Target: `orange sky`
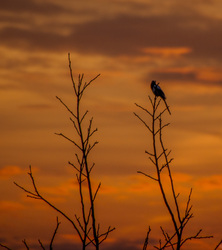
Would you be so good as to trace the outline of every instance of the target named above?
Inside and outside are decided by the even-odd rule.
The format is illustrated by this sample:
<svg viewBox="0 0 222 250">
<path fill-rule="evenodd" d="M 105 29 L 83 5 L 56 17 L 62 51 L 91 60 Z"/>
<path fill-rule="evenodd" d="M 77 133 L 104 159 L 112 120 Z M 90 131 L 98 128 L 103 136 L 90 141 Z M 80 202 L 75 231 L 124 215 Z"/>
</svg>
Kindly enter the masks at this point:
<svg viewBox="0 0 222 250">
<path fill-rule="evenodd" d="M 71 53 L 73 71 L 75 76 L 83 72 L 87 81 L 100 73 L 101 75 L 88 90 L 84 100 L 98 130 L 95 138 L 100 142 L 92 156 L 96 164 L 94 175 L 95 183 L 101 181 L 102 185 L 98 199 L 98 216 L 104 226 L 112 225 L 118 228 L 110 236 L 102 249 L 141 249 L 148 225 L 152 227 L 151 242 L 160 235 L 159 225 L 164 225 L 170 229 L 169 219 L 155 183 L 137 174 L 137 170 L 152 171 L 152 166 L 143 151 L 151 147 L 150 138 L 142 124 L 133 116 L 133 111 L 142 114 L 133 103 L 149 106 L 147 95 L 152 95 L 149 84 L 154 79 L 161 83 L 172 111 L 172 117 L 165 116 L 166 121 L 172 124 L 166 129 L 165 140 L 172 152 L 174 160 L 173 170 L 177 191 L 181 193 L 181 202 L 184 202 L 189 192 L 189 188 L 193 187 L 192 199 L 194 218 L 187 232 L 203 228 L 204 234 L 216 236 L 211 240 L 193 242 L 188 249 L 210 249 L 219 242 L 222 236 L 222 110 L 222 62 L 221 58 L 222 44 L 222 4 L 221 0 L 197 1 L 183 1 L 171 0 L 167 1 L 127 0 L 64 1 L 52 0 L 1 0 L 0 9 L 0 94 L 1 135 L 0 170 L 0 235 L 0 242 L 16 249 L 24 248 L 21 242 L 24 238 L 35 247 L 39 238 L 47 242 L 54 228 L 56 214 L 43 204 L 27 199 L 24 194 L 13 185 L 13 180 L 28 186 L 28 166 L 32 164 L 40 189 L 59 206 L 70 212 L 75 203 L 72 198 L 76 191 L 75 175 L 66 163 L 72 159 L 75 152 L 72 146 L 53 132 L 63 132 L 68 135 L 72 135 L 73 131 L 66 112 L 54 96 L 59 95 L 68 105 L 73 105 L 73 93 L 69 74 L 67 53 Z M 62 224 L 55 243 L 61 248 L 68 249 L 78 243 L 68 224 L 61 217 Z"/>
</svg>

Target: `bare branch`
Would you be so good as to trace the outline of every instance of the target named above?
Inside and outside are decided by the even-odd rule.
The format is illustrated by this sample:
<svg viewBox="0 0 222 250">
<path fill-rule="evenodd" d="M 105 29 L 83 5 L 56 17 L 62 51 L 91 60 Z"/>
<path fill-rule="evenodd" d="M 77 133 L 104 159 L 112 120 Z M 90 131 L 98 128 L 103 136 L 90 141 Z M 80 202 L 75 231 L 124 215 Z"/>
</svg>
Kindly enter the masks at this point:
<svg viewBox="0 0 222 250">
<path fill-rule="evenodd" d="M 31 179 L 34 190 L 35 190 L 35 194 L 31 192 L 28 190 L 27 190 L 16 183 L 14 184 L 23 190 L 27 193 L 37 197 L 43 201 L 47 204 L 52 208 L 62 215 L 72 224 L 79 236 L 82 241 L 82 236 L 79 231 L 79 230 L 73 221 L 73 220 L 70 219 L 66 214 L 56 207 L 46 199 L 40 194 L 35 183 L 35 182 L 32 172 L 31 165 L 30 167 L 30 172 L 28 173 Z"/>
<path fill-rule="evenodd" d="M 62 99 L 57 96 L 56 97 L 68 111 L 73 117 L 78 118 L 76 116 L 69 108 L 62 100 Z"/>
<path fill-rule="evenodd" d="M 174 245 L 171 241 L 171 239 L 168 234 L 164 231 L 164 229 L 160 226 L 162 233 L 164 236 L 166 242 L 168 242 L 166 243 L 170 245 L 173 250 L 174 248 L 174 246 L 172 245 Z"/>
<path fill-rule="evenodd" d="M 69 64 L 70 74 L 73 86 L 75 94 L 77 95 L 76 85 L 73 77 L 72 68 L 71 62 L 70 53 L 68 53 L 68 58 Z"/>
<path fill-rule="evenodd" d="M 8 250 L 12 250 L 12 249 L 0 243 L 0 247 L 2 247 Z"/>
<path fill-rule="evenodd" d="M 169 123 L 168 123 L 164 125 L 159 128 L 155 133 L 155 135 L 159 133 L 161 130 L 171 124 Z"/>
<path fill-rule="evenodd" d="M 162 151 L 161 154 L 156 158 L 159 159 L 160 159 L 162 155 L 163 155 L 166 150 L 166 149 Z"/>
<path fill-rule="evenodd" d="M 45 250 L 45 248 L 42 243 L 40 239 L 38 239 L 38 241 L 42 249 Z"/>
<path fill-rule="evenodd" d="M 188 200 L 186 205 L 185 214 L 185 218 L 187 214 L 189 214 L 190 211 L 192 206 L 190 206 L 191 197 L 192 193 L 192 188 L 191 188 L 188 198 Z"/>
<path fill-rule="evenodd" d="M 89 170 L 89 174 L 91 172 L 95 165 L 95 163 L 93 163 Z"/>
<path fill-rule="evenodd" d="M 145 153 L 151 156 L 153 156 L 155 155 L 147 151 L 145 151 Z"/>
<path fill-rule="evenodd" d="M 81 92 L 81 93 L 94 81 L 101 75 L 99 74 L 96 76 L 87 83 L 85 83 L 83 88 Z"/>
<path fill-rule="evenodd" d="M 200 229 L 196 234 L 196 235 L 189 237 L 188 237 L 184 240 L 181 242 L 180 246 L 182 246 L 186 241 L 194 239 L 202 239 L 213 238 L 213 236 L 199 236 L 202 231 L 202 229 Z"/>
<path fill-rule="evenodd" d="M 163 164 L 161 168 L 160 169 L 160 173 L 166 166 L 168 168 L 170 163 L 174 160 L 173 159 L 172 157 L 167 163 Z"/>
<path fill-rule="evenodd" d="M 36 194 L 26 189 L 15 182 L 14 183 L 15 185 L 27 193 L 31 195 L 27 195 L 27 197 L 38 199 L 39 199 L 39 196 Z"/>
<path fill-rule="evenodd" d="M 85 177 L 87 177 L 81 170 L 76 167 L 73 163 L 69 162 L 67 163 L 70 165 L 80 173 Z M 81 166 L 80 167 L 81 169 Z"/>
<path fill-rule="evenodd" d="M 160 112 L 158 116 L 155 117 L 155 120 L 159 119 L 162 115 L 163 113 L 167 111 L 167 108 L 164 109 L 164 110 Z"/>
<path fill-rule="evenodd" d="M 85 91 L 88 86 L 100 76 L 100 73 L 88 82 L 83 82 L 84 74 L 78 74 L 78 82 L 74 81 L 70 56 L 68 53 L 68 58 L 70 74 L 75 95 L 76 104 L 75 107 L 76 108 L 75 112 L 70 109 L 60 97 L 56 96 L 59 101 L 71 115 L 70 119 L 77 134 L 77 139 L 71 139 L 62 133 L 54 133 L 57 135 L 61 136 L 72 143 L 81 152 L 75 153 L 77 164 L 71 163 L 69 160 L 68 164 L 72 166 L 77 171 L 76 175 L 78 183 L 81 206 L 81 211 L 82 213 L 80 217 L 75 216 L 74 220 L 69 217 L 69 216 L 46 199 L 39 191 L 34 178 L 31 167 L 30 168 L 29 176 L 31 180 L 34 191 L 31 191 L 16 183 L 14 184 L 26 193 L 29 198 L 41 200 L 64 217 L 67 220 L 71 223 L 78 235 L 82 243 L 83 250 L 85 247 L 92 243 L 95 247 L 98 250 L 101 243 L 107 238 L 109 233 L 116 229 L 109 227 L 105 233 L 100 234 L 99 230 L 100 226 L 99 223 L 97 229 L 95 210 L 95 201 L 101 185 L 100 182 L 95 191 L 92 186 L 92 182 L 90 173 L 95 165 L 88 162 L 88 156 L 91 151 L 98 143 L 98 141 L 91 142 L 91 138 L 97 130 L 92 128 L 93 118 L 90 118 L 88 128 L 83 127 L 83 121 L 85 121 L 88 110 L 82 113 L 81 106 L 81 100 Z M 57 224 L 50 243 L 50 249 L 51 249 L 60 224 L 57 216 Z M 83 182 L 86 181 L 87 189 L 83 189 Z M 41 241 L 39 239 L 39 243 L 42 249 L 45 249 Z M 28 247 L 25 240 L 23 242 L 28 250 Z"/>
<path fill-rule="evenodd" d="M 217 250 L 220 246 L 222 243 L 222 239 L 217 245 L 214 250 Z"/>
<path fill-rule="evenodd" d="M 146 127 L 152 134 L 153 153 L 145 151 L 149 156 L 149 160 L 155 165 L 156 169 L 157 177 L 155 178 L 138 170 L 137 172 L 144 175 L 149 178 L 158 182 L 161 194 L 164 201 L 166 207 L 169 213 L 175 230 L 171 237 L 161 226 L 162 233 L 165 239 L 165 243 L 163 245 L 160 239 L 159 242 L 159 246 L 153 246 L 157 249 L 164 249 L 168 247 L 172 249 L 179 249 L 185 242 L 189 240 L 196 239 L 211 238 L 213 236 L 199 236 L 202 230 L 198 231 L 195 235 L 182 239 L 182 236 L 184 228 L 193 216 L 191 212 L 192 207 L 190 204 L 192 189 L 189 195 L 185 210 L 185 214 L 183 218 L 181 218 L 181 211 L 179 207 L 178 198 L 179 194 L 176 195 L 174 187 L 173 179 L 171 173 L 170 164 L 174 158 L 169 159 L 170 152 L 165 148 L 163 143 L 162 132 L 165 127 L 169 126 L 170 122 L 162 125 L 162 121 L 161 116 L 167 109 L 169 112 L 167 104 L 165 109 L 158 113 L 158 109 L 160 105 L 161 99 L 154 95 L 154 101 L 149 97 L 150 101 L 153 109 L 151 113 L 146 109 L 137 104 L 136 105 L 152 117 L 152 122 L 150 127 L 140 116 L 135 113 L 134 114 Z M 172 205 L 169 201 L 168 195 L 166 192 L 165 185 L 162 180 L 162 169 L 167 168 L 171 186 L 171 190 L 174 202 Z M 159 120 L 159 127 L 157 128 L 156 121 Z M 159 143 L 157 140 L 156 135 L 159 134 Z M 222 243 L 220 241 L 219 245 Z M 159 145 L 161 146 L 159 149 Z M 160 168 L 160 164 L 162 165 Z"/>
<path fill-rule="evenodd" d="M 99 244 L 100 244 L 104 241 L 105 241 L 109 234 L 111 232 L 115 230 L 115 226 L 114 228 L 111 228 L 110 225 L 107 231 L 107 232 L 104 233 L 99 235 L 98 238 L 100 238 L 104 236 L 105 237 L 101 240 L 100 240 Z"/>
<path fill-rule="evenodd" d="M 148 130 L 152 133 L 152 131 L 145 121 L 138 115 L 135 113 L 133 114 L 145 125 Z"/>
<path fill-rule="evenodd" d="M 144 250 L 146 250 L 149 242 L 149 235 L 151 231 L 151 230 L 150 226 L 149 226 L 146 237 L 144 242 L 143 249 Z"/>
<path fill-rule="evenodd" d="M 101 186 L 101 182 L 100 182 L 97 188 L 93 198 L 93 202 L 95 200 L 98 192 Z"/>
<path fill-rule="evenodd" d="M 154 112 L 157 110 L 159 105 L 160 105 L 161 99 L 159 99 L 155 107 L 154 108 Z M 155 95 L 154 100 L 155 103 L 157 98 L 157 97 Z M 163 110 L 163 112 L 164 112 L 164 111 Z"/>
<path fill-rule="evenodd" d="M 80 132 L 77 126 L 75 121 L 70 117 L 71 122 L 72 122 L 75 129 L 78 134 L 79 136 L 80 134 Z"/>
<path fill-rule="evenodd" d="M 136 172 L 144 175 L 147 177 L 151 178 L 153 180 L 157 181 L 159 180 L 151 176 L 144 173 L 145 172 L 138 171 Z"/>
<path fill-rule="evenodd" d="M 136 106 L 140 108 L 147 113 L 152 117 L 152 114 L 145 108 L 141 106 L 136 103 L 135 104 Z"/>
<path fill-rule="evenodd" d="M 92 149 L 100 142 L 96 141 L 91 145 L 89 143 L 89 146 L 87 150 L 86 155 L 87 156 Z"/>
<path fill-rule="evenodd" d="M 82 149 L 76 142 L 72 140 L 68 137 L 61 133 L 55 133 L 56 135 L 64 137 L 64 138 L 74 144 L 78 149 L 82 151 Z"/>
<path fill-rule="evenodd" d="M 149 95 L 148 97 L 150 101 L 152 106 L 154 106 L 152 99 Z"/>
<path fill-rule="evenodd" d="M 62 223 L 58 221 L 58 216 L 56 220 L 57 224 L 56 222 L 56 227 L 51 240 L 50 245 L 50 250 L 54 249 L 52 248 L 53 242 L 58 230 L 59 226 L 59 225 Z"/>
<path fill-rule="evenodd" d="M 88 109 L 84 114 L 80 120 L 80 124 L 81 124 L 85 117 L 88 112 Z"/>
<path fill-rule="evenodd" d="M 21 242 L 23 242 L 27 250 L 29 250 L 29 248 L 27 244 L 25 239 Z"/>
</svg>

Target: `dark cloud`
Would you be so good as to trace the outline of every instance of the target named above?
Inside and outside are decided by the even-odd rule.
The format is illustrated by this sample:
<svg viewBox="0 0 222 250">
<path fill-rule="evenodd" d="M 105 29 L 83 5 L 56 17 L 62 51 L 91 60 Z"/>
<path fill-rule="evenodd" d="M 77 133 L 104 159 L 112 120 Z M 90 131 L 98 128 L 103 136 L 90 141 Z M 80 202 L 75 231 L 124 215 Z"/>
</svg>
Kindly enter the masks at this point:
<svg viewBox="0 0 222 250">
<path fill-rule="evenodd" d="M 10 46 L 18 47 L 31 50 L 40 50 L 67 51 L 74 50 L 83 53 L 92 53 L 118 56 L 119 55 L 137 55 L 141 53 L 141 49 L 148 47 L 178 47 L 183 46 L 191 48 L 192 52 L 185 57 L 190 58 L 220 58 L 219 52 L 222 48 L 221 20 L 216 21 L 200 16 L 184 16 L 176 15 L 153 16 L 151 17 L 125 16 L 121 16 L 111 19 L 96 20 L 74 25 L 67 24 L 65 27 L 69 29 L 70 33 L 66 35 L 52 32 L 48 26 L 48 31 L 43 31 L 39 28 L 31 29 L 26 29 L 11 27 L 6 27 L 0 31 L 1 39 L 1 43 Z M 201 25 L 191 25 L 197 23 Z"/>
<path fill-rule="evenodd" d="M 213 80 L 205 79 L 199 79 L 198 76 L 198 71 L 197 73 L 194 69 L 192 72 L 183 73 L 179 72 L 172 72 L 158 71 L 152 72 L 152 71 L 147 74 L 147 76 L 142 78 L 141 81 L 146 82 L 147 82 L 147 79 L 153 79 L 159 82 L 163 81 L 168 82 L 189 82 L 193 82 L 201 84 L 211 84 L 215 85 L 222 86 L 222 82 L 221 79 L 211 79 Z"/>
<path fill-rule="evenodd" d="M 61 10 L 65 10 L 62 7 L 52 3 L 40 1 L 40 2 L 35 1 L 31 0 L 27 1 L 28 0 L 21 0 L 17 1 L 13 0 L 1 0 L 1 12 L 4 11 L 19 13 L 25 13 L 23 12 L 32 13 L 51 14 L 61 13 Z"/>
<path fill-rule="evenodd" d="M 32 30 L 20 28 L 10 27 L 8 27 L 3 29 L 0 33 L 2 38 L 0 43 L 10 46 L 24 49 L 32 51 L 41 50 L 39 51 L 46 50 L 56 50 L 60 49 L 61 45 L 64 41 L 65 39 L 61 36 L 54 34 L 49 31 L 50 32 L 45 32 L 40 30 L 32 29 Z"/>
<path fill-rule="evenodd" d="M 203 28 L 196 26 L 186 25 L 187 17 L 178 15 L 172 16 L 165 15 L 167 16 L 149 17 L 120 16 L 114 19 L 110 19 L 88 23 L 85 23 L 75 28 L 75 32 L 70 36 L 76 49 L 82 52 L 89 52 L 113 55 L 139 54 L 140 50 L 145 47 L 175 47 L 180 46 L 192 48 L 192 56 L 205 57 L 218 57 L 218 53 L 222 48 L 222 36 L 218 35 L 221 33 L 221 21 L 215 21 L 209 20 L 199 17 L 198 23 L 199 22 L 207 27 Z M 193 21 L 189 19 L 189 23 L 195 22 L 197 18 L 192 16 Z"/>
<path fill-rule="evenodd" d="M 152 79 L 159 79 L 156 81 L 178 81 L 176 80 L 180 79 L 180 81 L 197 81 L 196 75 L 195 72 L 184 73 L 174 72 L 163 72 L 159 71 L 161 72 L 153 72 L 149 73 L 149 78 Z"/>
</svg>

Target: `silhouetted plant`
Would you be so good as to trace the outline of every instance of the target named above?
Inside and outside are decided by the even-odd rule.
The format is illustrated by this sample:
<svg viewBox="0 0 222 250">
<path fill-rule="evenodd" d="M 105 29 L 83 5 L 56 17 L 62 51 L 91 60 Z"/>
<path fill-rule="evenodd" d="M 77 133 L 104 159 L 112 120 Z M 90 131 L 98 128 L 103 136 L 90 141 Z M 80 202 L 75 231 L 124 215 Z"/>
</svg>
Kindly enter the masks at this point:
<svg viewBox="0 0 222 250">
<path fill-rule="evenodd" d="M 81 106 L 83 96 L 88 86 L 100 76 L 98 75 L 88 82 L 83 82 L 84 75 L 79 75 L 77 84 L 74 80 L 72 71 L 70 55 L 68 55 L 70 73 L 75 97 L 76 97 L 76 110 L 72 111 L 62 100 L 62 99 L 56 96 L 56 97 L 69 113 L 71 115 L 70 120 L 73 125 L 75 132 L 75 139 L 72 139 L 62 133 L 55 133 L 64 138 L 75 146 L 77 150 L 75 154 L 76 159 L 76 163 L 68 162 L 68 164 L 72 166 L 76 172 L 76 176 L 78 183 L 81 208 L 81 217 L 75 214 L 75 218 L 72 218 L 53 204 L 39 192 L 30 165 L 30 171 L 29 173 L 34 191 L 31 191 L 16 183 L 15 184 L 21 189 L 26 192 L 28 197 L 41 200 L 44 202 L 70 222 L 77 233 L 82 244 L 82 249 L 84 249 L 91 244 L 98 250 L 101 243 L 105 241 L 108 236 L 115 228 L 108 227 L 107 231 L 100 233 L 100 224 L 96 221 L 95 203 L 96 197 L 100 188 L 101 183 L 98 184 L 97 188 L 93 191 L 91 174 L 95 164 L 89 162 L 89 155 L 98 142 L 96 141 L 91 142 L 91 139 L 97 130 L 92 128 L 93 122 L 93 118 L 89 119 L 87 128 L 84 130 L 84 123 L 86 119 L 88 111 L 82 111 Z M 56 235 L 59 224 L 57 219 L 57 226 L 50 243 L 50 249 L 52 249 L 52 244 Z M 83 183 L 86 182 L 88 192 L 83 192 Z M 28 250 L 28 246 L 25 240 L 23 242 Z M 40 240 L 39 241 L 40 246 L 44 249 L 44 248 Z M 89 202 L 90 206 L 86 206 Z"/>
<path fill-rule="evenodd" d="M 74 145 L 77 150 L 75 153 L 75 163 L 69 161 L 68 164 L 73 167 L 76 172 L 76 177 L 78 184 L 78 188 L 80 200 L 81 215 L 74 214 L 74 219 L 56 206 L 40 193 L 30 166 L 28 175 L 29 175 L 33 189 L 32 191 L 16 183 L 15 184 L 27 194 L 27 197 L 43 201 L 45 203 L 68 221 L 72 225 L 80 240 L 81 244 L 83 250 L 87 248 L 87 246 L 92 245 L 98 250 L 101 244 L 106 240 L 108 236 L 115 228 L 108 227 L 107 231 L 100 233 L 100 226 L 96 218 L 95 203 L 97 195 L 101 186 L 100 182 L 94 190 L 92 183 L 92 178 L 91 174 L 95 164 L 89 162 L 89 155 L 98 142 L 92 140 L 93 135 L 97 132 L 97 129 L 93 129 L 93 118 L 89 119 L 86 127 L 86 118 L 89 111 L 82 111 L 82 99 L 88 86 L 100 76 L 98 75 L 88 82 L 83 82 L 83 74 L 78 76 L 78 83 L 75 82 L 72 71 L 70 55 L 68 55 L 69 67 L 76 103 L 74 112 L 65 104 L 61 98 L 56 97 L 69 113 L 71 122 L 75 132 L 74 140 L 62 133 L 55 134 L 62 137 Z M 147 177 L 158 184 L 165 206 L 169 214 L 174 229 L 172 233 L 168 233 L 162 226 L 160 227 L 164 241 L 159 240 L 159 246 L 155 245 L 154 248 L 159 249 L 164 249 L 169 248 L 178 250 L 189 240 L 211 238 L 214 236 L 201 236 L 202 228 L 196 234 L 184 237 L 184 230 L 191 218 L 193 218 L 191 199 L 192 189 L 191 189 L 184 209 L 182 209 L 178 199 L 179 195 L 175 190 L 174 183 L 171 171 L 171 164 L 174 159 L 169 157 L 171 151 L 166 149 L 163 138 L 163 130 L 170 124 L 162 122 L 162 117 L 169 108 L 166 103 L 166 109 L 160 110 L 160 104 L 161 100 L 154 96 L 153 100 L 149 95 L 149 100 L 151 104 L 151 111 L 137 104 L 136 104 L 151 120 L 150 126 L 139 114 L 134 113 L 137 118 L 143 123 L 148 131 L 152 136 L 152 151 L 144 151 L 149 157 L 149 159 L 154 166 L 156 171 L 156 175 L 152 176 L 146 173 L 139 171 L 137 172 Z M 60 223 L 57 216 L 55 229 L 50 240 L 48 248 L 52 250 L 54 241 L 57 234 Z M 151 229 L 149 226 L 143 246 L 143 250 L 148 248 Z M 164 173 L 168 175 L 171 188 L 169 193 L 167 190 L 163 178 Z M 86 183 L 87 188 L 87 192 L 83 192 L 83 183 Z M 30 248 L 24 238 L 23 243 L 26 249 Z M 39 244 L 42 249 L 47 249 L 39 239 Z M 0 243 L 0 247 L 10 250 L 10 248 Z M 222 239 L 214 249 L 217 250 L 222 243 Z M 173 197 L 173 203 L 169 203 L 170 197 Z"/>
<path fill-rule="evenodd" d="M 138 173 L 142 174 L 158 184 L 163 200 L 172 222 L 174 230 L 173 233 L 169 233 L 162 227 L 160 227 L 164 239 L 164 243 L 160 238 L 159 242 L 159 246 L 153 246 L 157 249 L 163 249 L 168 248 L 175 249 L 179 250 L 188 240 L 197 239 L 202 239 L 211 238 L 214 236 L 201 236 L 202 228 L 195 234 L 191 236 L 184 237 L 184 230 L 191 218 L 193 217 L 191 201 L 192 187 L 190 193 L 187 200 L 185 209 L 181 209 L 181 207 L 178 199 L 179 193 L 177 194 L 175 190 L 174 183 L 171 171 L 171 164 L 174 159 L 169 157 L 171 152 L 165 147 L 163 139 L 163 130 L 171 123 L 163 123 L 162 118 L 163 115 L 168 108 L 161 110 L 160 105 L 161 99 L 156 96 L 152 99 L 149 95 L 149 100 L 151 104 L 151 111 L 135 103 L 135 105 L 144 111 L 150 120 L 151 117 L 151 124 L 144 120 L 141 116 L 136 113 L 134 113 L 137 118 L 143 123 L 148 131 L 152 136 L 152 151 L 144 151 L 149 157 L 149 159 L 154 166 L 156 171 L 156 175 L 152 176 L 144 172 L 138 171 Z M 164 184 L 163 177 L 163 173 L 167 173 L 170 183 L 171 191 L 167 193 L 167 188 Z M 143 250 L 146 250 L 148 246 L 149 236 L 151 228 L 149 227 L 143 246 Z M 173 197 L 173 204 L 170 203 L 170 197 Z"/>
<path fill-rule="evenodd" d="M 62 224 L 58 221 L 58 217 L 57 216 L 56 227 L 50 241 L 49 248 L 51 250 L 53 249 L 53 245 L 54 241 L 56 235 L 60 224 Z M 22 241 L 22 242 L 27 250 L 29 250 L 30 249 L 25 239 L 23 240 Z M 46 249 L 44 245 L 42 243 L 40 239 L 38 241 L 40 245 L 40 247 L 44 250 Z M 3 248 L 10 250 L 12 250 L 11 248 L 7 247 L 7 246 L 0 243 L 0 246 Z M 27 192 L 26 189 L 25 191 Z"/>
</svg>

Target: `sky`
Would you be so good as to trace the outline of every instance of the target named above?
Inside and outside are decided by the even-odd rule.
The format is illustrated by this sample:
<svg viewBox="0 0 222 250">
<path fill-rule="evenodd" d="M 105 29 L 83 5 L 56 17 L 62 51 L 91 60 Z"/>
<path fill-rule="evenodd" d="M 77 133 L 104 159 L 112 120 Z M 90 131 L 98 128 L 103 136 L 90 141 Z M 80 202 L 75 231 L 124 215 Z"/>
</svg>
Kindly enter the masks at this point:
<svg viewBox="0 0 222 250">
<path fill-rule="evenodd" d="M 222 239 L 222 111 L 222 61 L 221 57 L 222 43 L 222 2 L 218 0 L 179 1 L 175 0 L 162 1 L 138 0 L 86 0 L 80 1 L 72 0 L 1 0 L 0 7 L 0 114 L 1 118 L 0 185 L 0 242 L 14 249 L 25 249 L 21 241 L 25 239 L 32 247 L 37 249 L 39 238 L 47 245 L 55 227 L 57 213 L 38 201 L 28 199 L 25 194 L 14 185 L 14 181 L 31 189 L 31 184 L 27 173 L 31 164 L 38 185 L 47 198 L 72 215 L 78 208 L 77 188 L 74 170 L 66 162 L 74 160 L 76 152 L 72 145 L 54 134 L 61 132 L 75 139 L 74 131 L 69 119 L 69 115 L 55 97 L 59 95 L 71 108 L 76 106 L 68 66 L 68 53 L 70 53 L 74 78 L 78 79 L 78 74 L 84 73 L 84 78 L 87 82 L 100 73 L 99 78 L 88 88 L 84 98 L 83 109 L 89 110 L 88 118 L 94 117 L 94 126 L 99 129 L 94 138 L 100 142 L 92 153 L 91 160 L 96 163 L 93 174 L 93 184 L 102 183 L 97 202 L 97 216 L 104 228 L 110 225 L 116 228 L 109 236 L 101 249 L 141 249 L 149 225 L 152 229 L 150 237 L 151 244 L 157 242 L 161 235 L 160 225 L 172 231 L 172 225 L 155 182 L 137 173 L 138 169 L 152 175 L 154 168 L 144 151 L 151 149 L 152 143 L 149 133 L 132 112 L 137 112 L 143 118 L 145 114 L 134 105 L 136 103 L 150 109 L 148 94 L 152 97 L 150 86 L 151 80 L 156 80 L 164 90 L 172 115 L 164 114 L 163 121 L 171 123 L 164 132 L 165 143 L 172 152 L 173 161 L 172 170 L 176 188 L 183 206 L 186 201 L 191 187 L 193 188 L 192 201 L 194 217 L 184 235 L 203 229 L 203 235 L 214 235 L 214 239 L 192 241 L 183 249 L 211 249 Z M 61 223 L 55 242 L 55 249 L 71 249 L 79 244 L 76 234 L 67 222 L 59 216 Z"/>
</svg>

